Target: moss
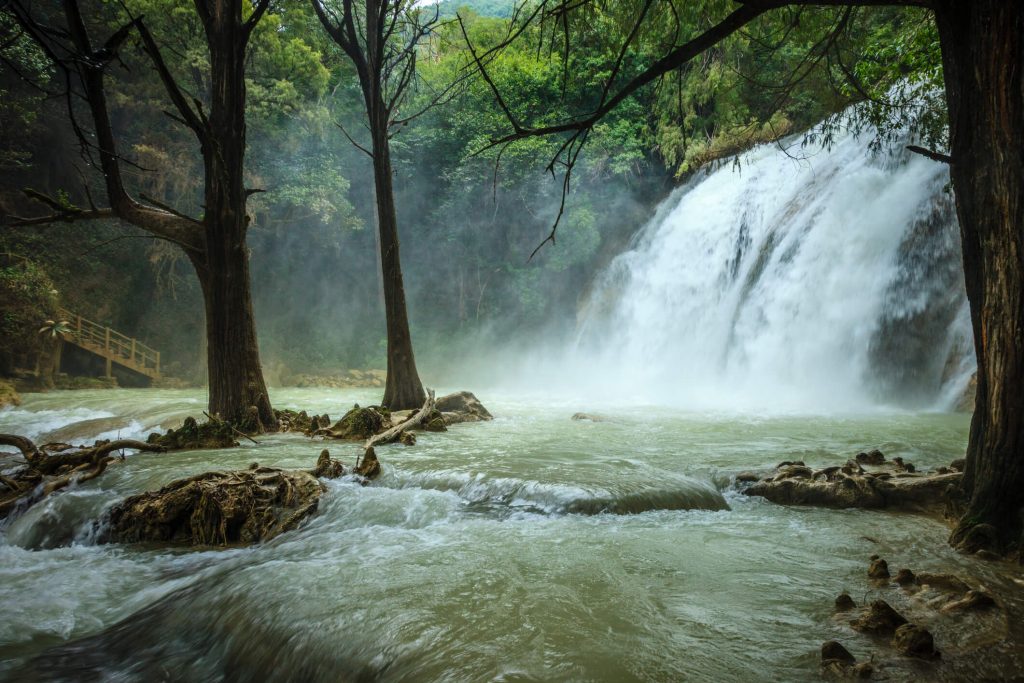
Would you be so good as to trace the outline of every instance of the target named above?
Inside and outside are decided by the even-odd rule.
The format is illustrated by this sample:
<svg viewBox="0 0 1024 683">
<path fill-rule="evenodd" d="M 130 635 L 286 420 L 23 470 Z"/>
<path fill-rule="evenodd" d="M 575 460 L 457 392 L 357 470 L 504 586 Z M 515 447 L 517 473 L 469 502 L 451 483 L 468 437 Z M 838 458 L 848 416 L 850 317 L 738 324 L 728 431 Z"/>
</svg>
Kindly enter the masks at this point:
<svg viewBox="0 0 1024 683">
<path fill-rule="evenodd" d="M 218 449 L 239 446 L 235 438 L 235 433 L 231 426 L 223 422 L 211 422 L 199 423 L 192 417 L 187 417 L 181 428 L 168 430 L 164 435 L 156 433 L 150 434 L 146 443 L 162 446 L 168 450 L 175 450 Z"/>
<path fill-rule="evenodd" d="M 391 414 L 387 408 L 376 406 L 362 408 L 357 404 L 330 428 L 330 435 L 337 439 L 364 440 L 369 438 L 390 428 L 391 424 Z"/>
</svg>

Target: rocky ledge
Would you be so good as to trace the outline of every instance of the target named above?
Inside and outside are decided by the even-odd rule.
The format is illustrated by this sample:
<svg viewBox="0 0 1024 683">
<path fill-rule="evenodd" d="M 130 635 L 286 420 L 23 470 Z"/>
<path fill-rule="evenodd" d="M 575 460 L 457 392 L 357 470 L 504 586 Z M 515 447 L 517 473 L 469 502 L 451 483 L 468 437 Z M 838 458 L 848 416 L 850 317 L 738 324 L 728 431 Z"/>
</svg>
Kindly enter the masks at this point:
<svg viewBox="0 0 1024 683">
<path fill-rule="evenodd" d="M 934 472 L 924 473 L 917 472 L 914 466 L 898 457 L 889 460 L 878 450 L 859 454 L 842 465 L 813 469 L 798 461 L 780 463 L 772 472 L 762 477 L 746 472 L 737 475 L 736 482 L 751 483 L 743 491 L 746 495 L 762 497 L 779 504 L 806 505 L 835 508 L 885 508 L 906 510 L 942 515 L 962 476 L 963 460 L 957 461 Z"/>
</svg>

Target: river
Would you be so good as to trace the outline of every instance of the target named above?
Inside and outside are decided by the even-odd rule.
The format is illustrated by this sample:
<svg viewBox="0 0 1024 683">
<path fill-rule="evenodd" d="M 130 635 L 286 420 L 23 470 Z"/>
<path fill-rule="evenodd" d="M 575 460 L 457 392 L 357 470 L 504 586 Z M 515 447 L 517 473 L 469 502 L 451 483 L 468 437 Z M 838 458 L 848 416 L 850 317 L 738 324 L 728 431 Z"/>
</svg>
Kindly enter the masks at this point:
<svg viewBox="0 0 1024 683">
<path fill-rule="evenodd" d="M 229 450 L 129 455 L 98 479 L 50 498 L 4 528 L 0 540 L 0 675 L 17 680 L 142 680 L 631 681 L 816 680 L 820 642 L 838 637 L 860 658 L 878 647 L 832 617 L 832 600 L 844 588 L 859 600 L 870 591 L 865 578 L 868 555 L 878 552 L 895 566 L 961 572 L 999 582 L 998 570 L 954 553 L 944 542 L 949 531 L 938 522 L 918 516 L 777 506 L 739 494 L 731 480 L 737 472 L 795 459 L 826 466 L 873 446 L 929 469 L 963 455 L 970 419 L 960 414 L 885 411 L 843 415 L 698 413 L 652 406 L 591 405 L 530 395 L 479 393 L 495 421 L 453 426 L 448 433 L 422 434 L 414 447 L 381 447 L 384 476 L 367 488 L 348 480 L 330 481 L 318 514 L 303 527 L 256 548 L 192 550 L 91 544 L 95 521 L 106 507 L 127 495 L 211 468 L 245 468 L 251 463 L 309 469 L 324 444 L 293 434 L 263 436 Z M 44 440 L 55 432 L 65 440 L 143 435 L 203 409 L 202 391 L 112 390 L 28 394 L 22 407 L 0 411 L 0 429 Z M 380 390 L 273 390 L 274 405 L 339 415 L 354 403 L 373 404 Z M 328 443 L 331 454 L 350 463 L 359 449 L 355 443 Z M 599 422 L 570 420 L 579 409 L 604 417 Z"/>
</svg>

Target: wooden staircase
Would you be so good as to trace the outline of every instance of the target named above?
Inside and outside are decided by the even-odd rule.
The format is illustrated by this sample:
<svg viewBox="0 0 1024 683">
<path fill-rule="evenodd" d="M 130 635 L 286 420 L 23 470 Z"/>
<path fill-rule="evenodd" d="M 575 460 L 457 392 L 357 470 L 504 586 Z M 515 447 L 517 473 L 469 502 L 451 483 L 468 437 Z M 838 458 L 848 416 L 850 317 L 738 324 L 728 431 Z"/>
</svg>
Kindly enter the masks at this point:
<svg viewBox="0 0 1024 683">
<path fill-rule="evenodd" d="M 160 352 L 153 349 L 132 338 L 62 308 L 60 312 L 61 320 L 67 322 L 69 329 L 64 336 L 65 341 L 106 359 L 106 376 L 111 377 L 114 363 L 154 380 L 160 379 Z"/>
</svg>

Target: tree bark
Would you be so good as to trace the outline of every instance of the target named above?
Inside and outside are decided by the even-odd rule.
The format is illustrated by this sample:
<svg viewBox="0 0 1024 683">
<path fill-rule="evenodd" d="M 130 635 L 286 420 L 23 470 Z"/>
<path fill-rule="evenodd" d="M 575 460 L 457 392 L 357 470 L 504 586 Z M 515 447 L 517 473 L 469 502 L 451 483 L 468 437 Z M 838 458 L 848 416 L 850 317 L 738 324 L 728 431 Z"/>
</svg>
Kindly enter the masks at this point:
<svg viewBox="0 0 1024 683">
<path fill-rule="evenodd" d="M 245 70 L 247 36 L 239 0 L 222 0 L 211 4 L 214 10 L 204 19 L 211 60 L 211 81 L 209 131 L 203 144 L 205 179 L 205 217 L 206 247 L 201 259 L 194 259 L 203 291 L 206 318 L 210 413 L 249 430 L 277 427 L 262 372 L 253 311 L 246 236 L 249 220 L 246 210 L 247 194 L 244 185 L 244 159 L 246 144 L 245 106 L 246 99 Z M 256 415 L 251 415 L 251 407 L 256 407 Z"/>
<path fill-rule="evenodd" d="M 396 211 L 394 203 L 389 144 L 386 121 L 374 131 L 373 161 L 383 288 L 385 303 L 387 338 L 387 374 L 385 391 L 382 405 L 394 411 L 419 408 L 423 404 L 426 396 L 416 367 L 409 324 L 400 258 Z"/>
<path fill-rule="evenodd" d="M 1004 554 L 1020 549 L 1024 503 L 1024 3 L 1001 0 L 936 0 L 934 7 L 942 51 L 950 124 L 951 174 L 961 232 L 965 277 L 975 339 L 978 370 L 976 406 L 971 426 L 963 487 L 968 506 L 950 541 L 972 551 L 983 547 Z"/>
</svg>

